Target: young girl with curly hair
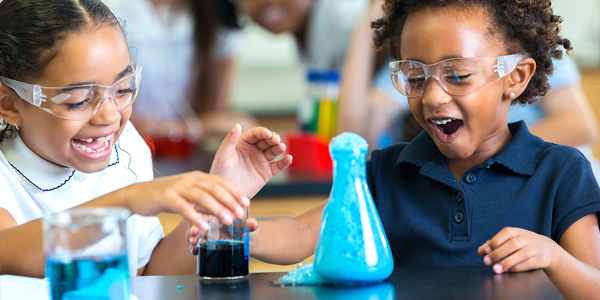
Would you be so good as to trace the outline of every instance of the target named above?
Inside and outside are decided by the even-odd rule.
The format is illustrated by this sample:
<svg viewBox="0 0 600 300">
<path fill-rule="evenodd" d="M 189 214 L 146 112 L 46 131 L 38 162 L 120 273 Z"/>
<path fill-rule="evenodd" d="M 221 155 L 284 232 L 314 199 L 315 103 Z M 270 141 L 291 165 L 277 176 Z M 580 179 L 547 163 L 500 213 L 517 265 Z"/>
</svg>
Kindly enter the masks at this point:
<svg viewBox="0 0 600 300">
<path fill-rule="evenodd" d="M 395 88 L 407 97 L 412 114 L 425 130 L 410 143 L 402 143 L 374 151 L 366 166 L 367 180 L 390 244 L 396 267 L 488 265 L 497 273 L 542 269 L 565 298 L 597 298 L 600 285 L 600 234 L 598 226 L 598 212 L 600 208 L 600 190 L 588 162 L 582 154 L 572 147 L 548 143 L 530 133 L 523 122 L 507 124 L 508 109 L 513 102 L 531 103 L 548 91 L 547 76 L 553 72 L 552 57 L 560 58 L 563 48 L 571 50 L 570 42 L 559 35 L 560 17 L 553 14 L 550 0 L 386 0 L 384 6 L 384 17 L 374 22 L 376 47 L 388 48 L 395 60 L 389 64 Z M 254 234 L 251 240 L 251 255 L 272 263 L 294 263 L 312 254 L 317 241 L 323 204 L 294 220 L 276 219 L 253 223 Z"/>
</svg>

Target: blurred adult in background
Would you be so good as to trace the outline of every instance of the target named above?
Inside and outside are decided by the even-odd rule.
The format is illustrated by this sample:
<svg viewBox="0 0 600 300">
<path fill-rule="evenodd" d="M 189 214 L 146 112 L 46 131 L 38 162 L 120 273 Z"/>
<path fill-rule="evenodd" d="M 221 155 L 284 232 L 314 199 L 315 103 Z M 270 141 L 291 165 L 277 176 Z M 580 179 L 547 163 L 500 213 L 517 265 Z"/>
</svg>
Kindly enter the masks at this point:
<svg viewBox="0 0 600 300">
<path fill-rule="evenodd" d="M 144 66 L 143 81 L 144 88 L 140 93 L 131 120 L 141 134 L 157 139 L 168 138 L 174 142 L 184 139 L 194 142 L 206 135 L 223 135 L 230 131 L 235 123 L 241 123 L 243 128 L 253 127 L 256 122 L 252 116 L 232 111 L 230 91 L 238 41 L 239 31 L 234 5 L 229 0 L 106 0 L 107 4 L 111 7 L 116 16 L 124 21 L 129 44 L 132 49 L 131 58 Z"/>
<path fill-rule="evenodd" d="M 350 37 L 356 25 L 368 7 L 369 0 L 237 0 L 240 10 L 248 14 L 254 22 L 274 34 L 289 33 L 294 35 L 303 65 L 309 68 L 324 69 L 340 69 L 344 61 Z"/>
<path fill-rule="evenodd" d="M 338 132 L 350 131 L 361 135 L 367 139 L 371 150 L 387 146 L 391 143 L 411 140 L 423 130 L 408 110 L 407 98 L 394 89 L 390 78 L 388 64 L 378 65 L 376 58 L 376 51 L 372 49 L 370 22 L 382 16 L 381 1 L 375 0 L 353 34 L 345 64 L 340 90 L 338 124 Z M 565 53 L 561 60 L 553 60 L 554 72 L 549 78 L 550 90 L 533 105 L 522 106 L 518 104 L 512 105 L 509 112 L 509 123 L 524 120 L 532 133 L 549 142 L 577 147 L 590 161 L 597 179 L 600 179 L 600 165 L 592 152 L 592 146 L 598 141 L 598 123 L 588 100 L 581 86 L 581 75 L 573 59 Z M 371 75 L 378 68 L 374 80 Z"/>
</svg>

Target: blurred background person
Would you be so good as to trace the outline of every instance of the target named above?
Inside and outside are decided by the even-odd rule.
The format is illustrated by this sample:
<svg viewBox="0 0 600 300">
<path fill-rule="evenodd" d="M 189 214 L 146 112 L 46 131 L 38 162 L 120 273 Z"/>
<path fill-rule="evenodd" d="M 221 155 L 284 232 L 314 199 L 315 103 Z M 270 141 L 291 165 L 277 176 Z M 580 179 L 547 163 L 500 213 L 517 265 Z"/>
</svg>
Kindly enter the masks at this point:
<svg viewBox="0 0 600 300">
<path fill-rule="evenodd" d="M 143 86 L 131 119 L 140 133 L 153 139 L 158 152 L 160 144 L 164 142 L 173 145 L 180 143 L 187 145 L 186 151 L 190 151 L 198 140 L 207 136 L 215 135 L 220 138 L 230 131 L 235 123 L 240 123 L 244 129 L 255 126 L 256 122 L 252 116 L 232 111 L 230 99 L 230 92 L 240 32 L 234 5 L 229 0 L 106 0 L 117 17 L 124 21 L 132 58 L 143 66 Z"/>
<path fill-rule="evenodd" d="M 329 69 L 340 69 L 344 61 L 350 37 L 356 25 L 368 7 L 369 0 L 237 0 L 240 10 L 248 15 L 255 23 L 274 34 L 292 33 L 296 41 L 302 64 L 308 68 Z"/>
</svg>

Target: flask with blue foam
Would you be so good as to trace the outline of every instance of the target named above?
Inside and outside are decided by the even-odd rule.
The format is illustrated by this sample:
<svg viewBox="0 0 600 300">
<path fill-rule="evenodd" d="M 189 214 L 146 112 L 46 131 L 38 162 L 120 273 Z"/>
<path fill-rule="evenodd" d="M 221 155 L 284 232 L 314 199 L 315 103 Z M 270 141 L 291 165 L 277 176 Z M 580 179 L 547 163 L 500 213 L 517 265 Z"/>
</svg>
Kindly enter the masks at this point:
<svg viewBox="0 0 600 300">
<path fill-rule="evenodd" d="M 366 171 L 365 164 L 368 145 L 362 137 L 352 133 L 343 133 L 332 140 L 329 147 L 333 162 L 333 184 L 328 203 L 324 208 L 320 233 L 314 260 L 314 271 L 325 280 L 335 283 L 348 284 L 363 284 L 381 281 L 389 277 L 393 270 L 393 260 L 389 244 L 366 181 Z"/>
</svg>

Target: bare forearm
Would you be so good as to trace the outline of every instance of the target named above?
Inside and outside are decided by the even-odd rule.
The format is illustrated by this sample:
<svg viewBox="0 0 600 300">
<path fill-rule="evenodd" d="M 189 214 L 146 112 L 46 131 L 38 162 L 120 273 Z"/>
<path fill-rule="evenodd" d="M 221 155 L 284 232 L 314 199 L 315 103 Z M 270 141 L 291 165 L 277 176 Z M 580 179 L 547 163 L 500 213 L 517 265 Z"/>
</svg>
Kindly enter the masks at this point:
<svg viewBox="0 0 600 300">
<path fill-rule="evenodd" d="M 597 130 L 594 125 L 590 125 L 586 120 L 582 120 L 576 115 L 572 116 L 568 114 L 563 115 L 549 116 L 537 123 L 531 127 L 531 132 L 546 141 L 554 143 L 572 146 L 576 146 L 595 143 L 597 135 Z"/>
<path fill-rule="evenodd" d="M 189 250 L 189 244 L 185 239 L 188 221 L 183 219 L 173 231 L 160 241 L 153 251 L 149 263 L 147 264 L 143 273 L 144 276 L 153 275 L 175 275 L 194 274 L 197 268 L 196 263 L 196 256 L 192 255 Z"/>
<path fill-rule="evenodd" d="M 322 212 L 326 202 L 323 203 L 306 213 L 293 219 L 281 218 L 276 218 L 265 221 L 259 223 L 259 227 L 250 240 L 250 255 L 259 260 L 269 263 L 286 265 L 297 263 L 305 259 L 314 253 L 319 233 Z"/>
<path fill-rule="evenodd" d="M 21 225 L 0 231 L 0 265 L 2 274 L 10 274 L 33 277 L 43 278 L 44 274 L 45 262 L 43 246 L 42 222 L 38 219 L 26 223 Z"/>
<path fill-rule="evenodd" d="M 590 265 L 584 263 L 575 258 L 567 252 L 563 251 L 561 259 L 554 268 L 545 270 L 547 275 L 565 299 L 600 299 L 600 275 L 600 270 Z"/>
</svg>

